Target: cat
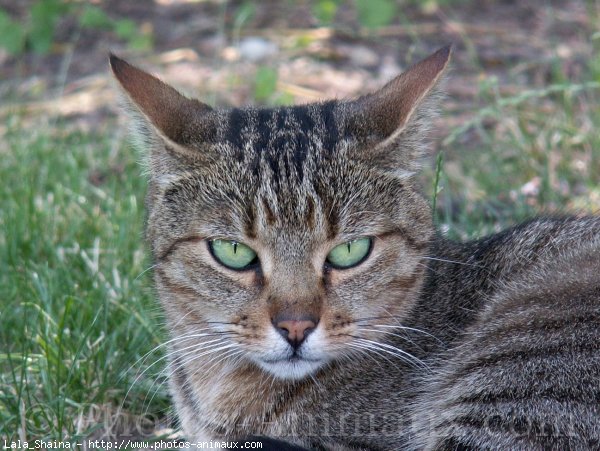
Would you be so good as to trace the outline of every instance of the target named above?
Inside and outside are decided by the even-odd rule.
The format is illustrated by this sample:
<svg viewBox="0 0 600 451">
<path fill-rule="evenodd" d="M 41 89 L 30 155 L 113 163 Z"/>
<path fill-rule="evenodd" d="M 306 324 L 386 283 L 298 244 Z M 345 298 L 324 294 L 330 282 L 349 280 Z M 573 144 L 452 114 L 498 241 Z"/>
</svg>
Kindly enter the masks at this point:
<svg viewBox="0 0 600 451">
<path fill-rule="evenodd" d="M 233 440 L 262 436 L 273 450 L 287 442 L 289 449 L 599 449 L 600 439 L 600 217 L 543 217 L 479 240 L 462 243 L 449 241 L 434 229 L 429 204 L 419 192 L 415 178 L 427 155 L 426 136 L 451 51 L 447 46 L 409 68 L 378 91 L 353 100 L 338 100 L 290 107 L 217 109 L 186 97 L 153 76 L 112 55 L 109 61 L 134 121 L 138 143 L 146 155 L 149 174 L 147 236 L 155 263 L 155 282 L 170 333 L 168 369 L 172 396 L 184 435 L 189 441 Z"/>
</svg>

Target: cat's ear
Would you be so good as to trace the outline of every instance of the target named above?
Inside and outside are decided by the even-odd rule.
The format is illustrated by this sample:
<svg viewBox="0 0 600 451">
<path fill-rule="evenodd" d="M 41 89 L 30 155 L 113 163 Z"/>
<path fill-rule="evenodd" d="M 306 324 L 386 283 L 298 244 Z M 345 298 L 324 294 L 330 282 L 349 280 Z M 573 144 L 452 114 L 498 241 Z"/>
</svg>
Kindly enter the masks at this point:
<svg viewBox="0 0 600 451">
<path fill-rule="evenodd" d="M 153 76 L 110 53 L 110 65 L 116 79 L 122 88 L 136 127 L 136 132 L 141 135 L 142 141 L 151 141 L 156 137 L 160 137 L 169 148 L 185 154 L 193 154 L 202 144 L 213 141 L 216 133 L 217 124 L 214 110 L 209 106 L 197 100 L 185 97 L 172 87 Z"/>
<path fill-rule="evenodd" d="M 409 175 L 420 169 L 422 156 L 425 152 L 424 145 L 425 133 L 435 115 L 436 105 L 434 92 L 449 62 L 452 46 L 446 46 L 411 67 L 377 91 L 351 102 L 348 125 L 357 137 L 364 139 L 371 144 L 358 157 L 369 161 L 383 168 L 401 175 Z"/>
</svg>

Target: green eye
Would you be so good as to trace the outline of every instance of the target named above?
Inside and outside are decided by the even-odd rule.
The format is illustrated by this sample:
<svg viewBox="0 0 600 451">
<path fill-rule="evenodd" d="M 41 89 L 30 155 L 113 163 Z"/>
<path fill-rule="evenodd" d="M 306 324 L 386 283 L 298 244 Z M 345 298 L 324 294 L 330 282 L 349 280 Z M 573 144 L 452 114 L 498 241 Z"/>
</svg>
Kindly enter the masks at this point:
<svg viewBox="0 0 600 451">
<path fill-rule="evenodd" d="M 344 243 L 337 246 L 332 249 L 327 256 L 327 262 L 336 269 L 346 269 L 357 265 L 363 262 L 367 257 L 371 249 L 372 239 L 370 238 L 362 238 Z"/>
<path fill-rule="evenodd" d="M 218 239 L 209 241 L 209 248 L 214 258 L 220 263 L 226 267 L 237 270 L 241 270 L 245 269 L 257 261 L 257 256 L 256 252 L 244 244 L 229 240 L 222 240 Z"/>
</svg>

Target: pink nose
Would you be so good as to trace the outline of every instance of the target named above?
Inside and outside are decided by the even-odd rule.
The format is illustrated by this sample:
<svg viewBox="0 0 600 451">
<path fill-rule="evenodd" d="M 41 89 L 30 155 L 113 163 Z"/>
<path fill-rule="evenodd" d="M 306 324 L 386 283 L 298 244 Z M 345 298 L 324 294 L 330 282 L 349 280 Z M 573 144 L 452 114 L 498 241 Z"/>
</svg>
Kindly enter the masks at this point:
<svg viewBox="0 0 600 451">
<path fill-rule="evenodd" d="M 290 344 L 296 350 L 302 343 L 308 334 L 316 328 L 318 320 L 312 318 L 300 319 L 293 319 L 281 317 L 279 316 L 273 319 L 273 323 L 276 329 Z"/>
</svg>

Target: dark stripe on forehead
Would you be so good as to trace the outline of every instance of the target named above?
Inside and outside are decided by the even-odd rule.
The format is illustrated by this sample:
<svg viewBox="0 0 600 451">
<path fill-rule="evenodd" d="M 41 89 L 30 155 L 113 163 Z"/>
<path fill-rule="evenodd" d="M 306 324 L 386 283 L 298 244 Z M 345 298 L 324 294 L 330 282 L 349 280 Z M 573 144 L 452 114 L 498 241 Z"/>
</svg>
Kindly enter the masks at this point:
<svg viewBox="0 0 600 451">
<path fill-rule="evenodd" d="M 336 105 L 336 101 L 330 101 L 323 104 L 321 108 L 321 116 L 324 129 L 323 134 L 323 150 L 331 155 L 339 139 L 338 126 L 334 110 Z"/>
<path fill-rule="evenodd" d="M 270 205 L 269 206 L 269 201 L 263 196 L 261 199 L 263 210 L 264 211 L 266 220 L 268 225 L 273 225 L 276 221 L 276 217 Z"/>
<path fill-rule="evenodd" d="M 312 132 L 315 124 L 313 119 L 310 115 L 309 107 L 305 105 L 297 106 L 292 109 L 293 116 L 297 124 L 297 128 L 306 132 Z"/>
<path fill-rule="evenodd" d="M 271 129 L 270 122 L 273 116 L 273 110 L 267 109 L 256 110 L 253 124 L 254 126 L 252 131 L 248 138 L 252 140 L 251 147 L 253 154 L 251 162 L 251 168 L 254 174 L 258 174 L 261 160 L 263 152 L 267 149 L 271 136 Z"/>
<path fill-rule="evenodd" d="M 245 110 L 237 109 L 233 109 L 230 113 L 228 119 L 228 125 L 225 138 L 228 141 L 238 150 L 237 155 L 240 162 L 243 158 L 244 139 L 242 135 L 243 129 L 247 126 L 248 120 L 248 115 Z"/>
<path fill-rule="evenodd" d="M 278 157 L 272 153 L 268 154 L 267 155 L 267 162 L 269 166 L 271 169 L 273 176 L 273 181 L 276 187 L 278 188 L 279 187 L 280 179 L 280 172 L 281 168 L 280 166 Z"/>
<path fill-rule="evenodd" d="M 315 201 L 312 196 L 309 195 L 307 198 L 305 218 L 307 228 L 312 231 L 316 225 L 316 211 Z"/>
<path fill-rule="evenodd" d="M 329 194 L 334 194 L 325 184 L 325 180 L 317 180 L 313 179 L 313 189 L 318 199 L 318 203 L 322 212 L 323 212 L 326 230 L 328 239 L 334 239 L 337 235 L 339 231 L 338 204 L 339 199 Z"/>
<path fill-rule="evenodd" d="M 254 239 L 257 237 L 256 222 L 256 214 L 255 205 L 253 202 L 249 202 L 246 207 L 246 211 L 245 232 L 249 238 Z"/>
<path fill-rule="evenodd" d="M 288 116 L 288 113 L 289 109 L 287 108 L 281 108 L 275 111 L 276 118 L 276 121 L 275 126 L 277 130 L 282 130 L 285 128 L 286 124 L 286 120 Z"/>
<path fill-rule="evenodd" d="M 268 126 L 274 138 L 271 139 L 269 152 L 266 155 L 267 162 L 269 165 L 273 173 L 273 180 L 277 188 L 279 187 L 281 166 L 280 163 L 281 152 L 285 147 L 288 140 L 287 136 L 283 132 L 285 129 L 288 112 L 287 108 L 281 108 L 273 112 L 274 118 Z M 274 129 L 270 126 L 273 125 Z"/>
<path fill-rule="evenodd" d="M 314 122 L 309 114 L 309 110 L 307 106 L 300 106 L 292 108 L 292 112 L 296 123 L 296 145 L 294 149 L 293 158 L 294 165 L 298 174 L 300 181 L 302 181 L 304 176 L 304 161 L 305 161 L 310 149 L 310 137 L 314 132 Z"/>
<path fill-rule="evenodd" d="M 270 109 L 259 109 L 257 115 L 257 123 L 256 132 L 258 136 L 257 140 L 253 143 L 253 150 L 258 153 L 260 153 L 267 148 L 268 145 L 271 138 L 273 125 L 271 122 L 274 115 L 274 111 Z"/>
</svg>

